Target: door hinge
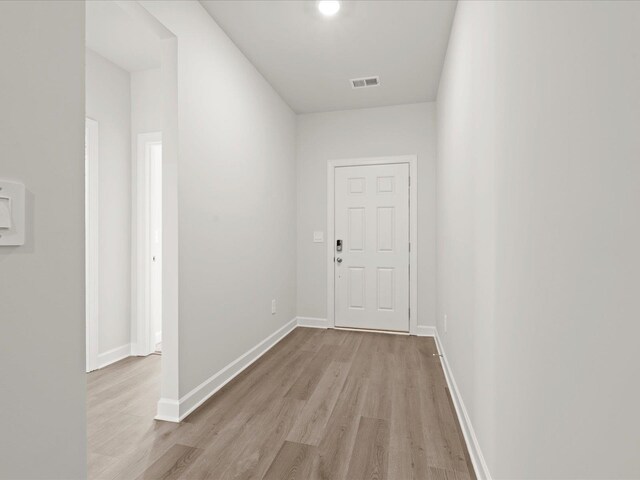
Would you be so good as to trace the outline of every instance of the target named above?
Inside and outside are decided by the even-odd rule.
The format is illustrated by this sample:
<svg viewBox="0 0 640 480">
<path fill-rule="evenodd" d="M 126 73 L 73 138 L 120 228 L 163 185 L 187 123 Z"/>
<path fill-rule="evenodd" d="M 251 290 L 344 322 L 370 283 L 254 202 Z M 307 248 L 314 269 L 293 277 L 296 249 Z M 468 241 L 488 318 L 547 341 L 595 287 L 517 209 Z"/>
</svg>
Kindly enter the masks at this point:
<svg viewBox="0 0 640 480">
<path fill-rule="evenodd" d="M 411 177 L 408 177 L 408 182 L 410 188 L 411 185 Z"/>
<path fill-rule="evenodd" d="M 410 319 L 410 317 L 411 311 L 409 306 L 408 310 L 408 315 Z"/>
<path fill-rule="evenodd" d="M 409 252 L 411 252 L 411 242 L 409 242 Z"/>
</svg>

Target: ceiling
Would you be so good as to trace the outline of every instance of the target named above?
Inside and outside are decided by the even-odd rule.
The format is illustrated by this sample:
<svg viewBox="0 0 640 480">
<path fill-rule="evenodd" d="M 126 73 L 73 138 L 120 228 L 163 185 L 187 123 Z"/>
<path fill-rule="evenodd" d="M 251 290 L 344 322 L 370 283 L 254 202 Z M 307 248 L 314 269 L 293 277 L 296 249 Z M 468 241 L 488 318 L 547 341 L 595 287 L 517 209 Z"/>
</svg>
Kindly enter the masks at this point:
<svg viewBox="0 0 640 480">
<path fill-rule="evenodd" d="M 115 64 L 130 72 L 160 67 L 161 61 L 161 45 L 157 35 L 144 24 L 123 10 L 116 1 L 95 0 L 86 2 L 86 46 Z"/>
<path fill-rule="evenodd" d="M 296 113 L 301 113 L 372 107 L 435 100 L 456 5 L 455 1 L 416 1 L 396 0 L 342 1 L 340 10 L 334 17 L 324 17 L 318 12 L 316 1 L 200 0 L 204 7 L 241 50 L 291 107 Z M 380 86 L 354 90 L 348 80 L 368 76 L 380 76 Z"/>
</svg>

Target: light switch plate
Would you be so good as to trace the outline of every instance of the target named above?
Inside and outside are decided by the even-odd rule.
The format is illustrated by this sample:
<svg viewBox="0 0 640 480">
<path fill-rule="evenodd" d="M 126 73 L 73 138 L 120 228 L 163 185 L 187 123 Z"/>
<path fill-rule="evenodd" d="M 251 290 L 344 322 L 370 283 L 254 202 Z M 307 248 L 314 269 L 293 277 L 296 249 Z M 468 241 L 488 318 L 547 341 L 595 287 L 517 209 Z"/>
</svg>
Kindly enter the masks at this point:
<svg viewBox="0 0 640 480">
<path fill-rule="evenodd" d="M 25 237 L 25 188 L 23 184 L 18 182 L 4 180 L 0 180 L 0 198 L 5 199 L 5 207 L 8 205 L 10 209 L 10 228 L 0 228 L 0 246 L 17 246 L 24 245 Z"/>
<path fill-rule="evenodd" d="M 313 242 L 316 243 L 323 243 L 324 241 L 324 232 L 322 231 L 314 231 L 313 234 Z"/>
</svg>

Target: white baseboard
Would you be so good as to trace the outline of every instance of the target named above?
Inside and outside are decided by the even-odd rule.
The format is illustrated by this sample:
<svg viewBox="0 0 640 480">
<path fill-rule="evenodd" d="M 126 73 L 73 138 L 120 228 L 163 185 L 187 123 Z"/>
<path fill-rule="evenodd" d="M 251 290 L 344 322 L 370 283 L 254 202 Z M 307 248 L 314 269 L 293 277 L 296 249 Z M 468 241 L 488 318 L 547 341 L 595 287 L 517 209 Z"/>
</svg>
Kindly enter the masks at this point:
<svg viewBox="0 0 640 480">
<path fill-rule="evenodd" d="M 477 438 L 463 400 L 454 378 L 437 331 L 434 327 L 434 335 L 438 350 L 441 355 L 441 360 L 446 379 L 458 418 L 477 478 L 479 480 L 492 480 L 488 467 L 484 458 Z"/>
<path fill-rule="evenodd" d="M 162 342 L 162 332 L 156 332 L 155 337 L 155 343 L 156 345 Z"/>
<path fill-rule="evenodd" d="M 178 423 L 180 421 L 179 402 L 175 400 L 165 398 L 161 398 L 158 402 L 157 407 L 157 413 L 155 419 L 165 421 Z"/>
<path fill-rule="evenodd" d="M 97 368 L 100 369 L 125 358 L 131 356 L 131 344 L 126 344 L 100 354 L 98 356 Z"/>
<path fill-rule="evenodd" d="M 265 339 L 185 395 L 178 401 L 162 398 L 158 403 L 158 409 L 156 419 L 174 422 L 180 422 L 201 405 L 225 385 L 258 359 L 298 326 L 295 318 L 289 322 Z"/>
<path fill-rule="evenodd" d="M 297 325 L 303 327 L 318 328 L 325 329 L 329 328 L 328 320 L 324 318 L 306 317 L 296 317 Z"/>
<path fill-rule="evenodd" d="M 432 326 L 428 326 L 418 325 L 416 327 L 416 335 L 418 336 L 431 337 L 435 337 L 436 335 L 436 328 Z"/>
</svg>

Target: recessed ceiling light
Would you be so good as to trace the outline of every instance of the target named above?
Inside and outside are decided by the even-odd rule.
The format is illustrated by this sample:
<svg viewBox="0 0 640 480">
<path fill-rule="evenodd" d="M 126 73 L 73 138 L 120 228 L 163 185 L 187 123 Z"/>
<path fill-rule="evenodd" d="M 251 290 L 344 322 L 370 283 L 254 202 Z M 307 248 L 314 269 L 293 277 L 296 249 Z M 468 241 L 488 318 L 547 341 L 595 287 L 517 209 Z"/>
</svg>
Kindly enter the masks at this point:
<svg viewBox="0 0 640 480">
<path fill-rule="evenodd" d="M 323 0 L 318 2 L 318 8 L 321 13 L 326 16 L 331 16 L 336 14 L 340 9 L 340 2 L 336 0 Z"/>
</svg>

